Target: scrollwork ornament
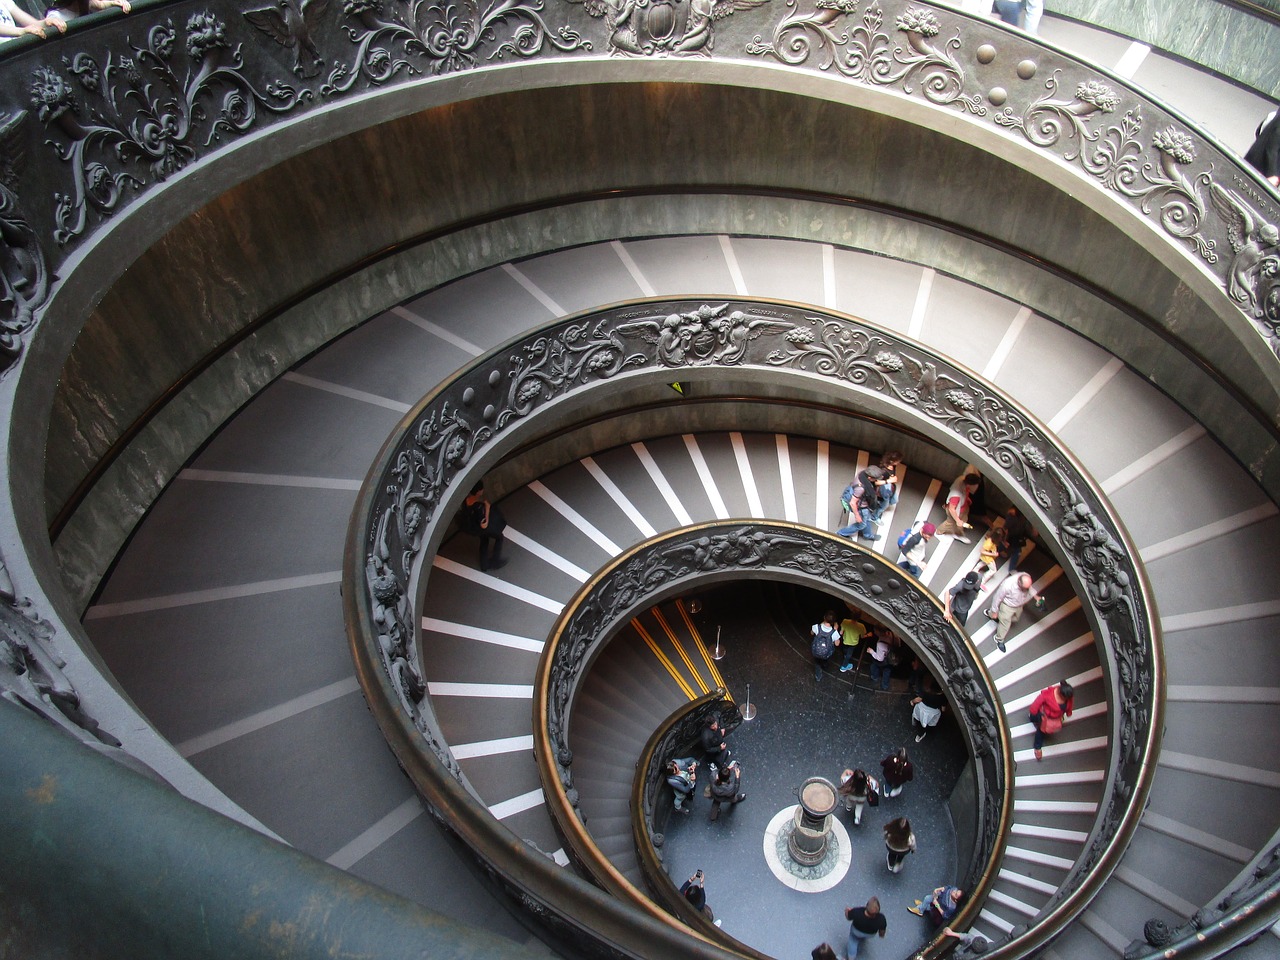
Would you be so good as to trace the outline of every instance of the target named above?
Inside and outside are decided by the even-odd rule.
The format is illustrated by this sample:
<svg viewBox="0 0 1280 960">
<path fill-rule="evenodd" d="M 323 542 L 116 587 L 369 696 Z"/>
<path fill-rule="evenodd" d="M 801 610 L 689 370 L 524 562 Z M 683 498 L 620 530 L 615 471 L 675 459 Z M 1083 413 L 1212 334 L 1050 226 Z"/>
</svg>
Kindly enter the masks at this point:
<svg viewBox="0 0 1280 960">
<path fill-rule="evenodd" d="M 49 298 L 52 282 L 57 279 L 49 270 L 43 247 L 25 212 L 21 208 L 16 191 L 26 164 L 26 153 L 22 127 L 27 112 L 0 117 L 0 377 L 11 369 L 21 354 L 23 346 L 22 336 L 34 325 L 37 313 Z"/>
<path fill-rule="evenodd" d="M 47 718 L 56 725 L 76 733 L 84 740 L 92 739 L 111 748 L 119 748 L 122 742 L 105 730 L 83 707 L 79 692 L 65 672 L 66 662 L 58 653 L 54 644 L 55 629 L 51 623 L 39 614 L 30 598 L 19 595 L 4 560 L 0 557 L 0 697 L 25 707 Z"/>
<path fill-rule="evenodd" d="M 794 12 L 778 23 L 769 43 L 759 34 L 747 44 L 746 51 L 749 55 L 769 57 L 791 66 L 803 65 L 817 48 L 823 54 L 816 67 L 824 72 L 834 66 L 840 72 L 851 77 L 853 73 L 846 64 L 841 48 L 851 37 L 847 30 L 838 30 L 835 23 L 858 12 L 859 0 L 817 0 L 811 12 L 798 12 L 798 0 L 787 0 L 786 8 Z"/>
<path fill-rule="evenodd" d="M 355 48 L 354 58 L 334 64 L 320 91 L 327 97 L 350 91 L 360 78 L 372 86 L 384 85 L 399 75 L 410 76 L 426 71 L 435 76 L 476 67 L 481 59 L 500 60 L 510 56 L 525 60 L 551 50 L 559 52 L 590 51 L 593 44 L 567 25 L 552 29 L 544 17 L 541 1 L 498 0 L 483 6 L 473 0 L 413 0 L 393 4 L 391 0 L 343 0 L 342 9 L 347 21 L 342 28 Z"/>
<path fill-rule="evenodd" d="M 240 135 L 252 128 L 260 109 L 282 114 L 311 97 L 311 92 L 270 81 L 261 90 L 245 76 L 241 45 L 231 45 L 223 22 L 208 12 L 199 12 L 187 19 L 179 56 L 178 31 L 171 20 L 152 25 L 143 44 L 125 43 L 128 53 L 108 52 L 103 63 L 84 51 L 63 59 L 64 68 L 80 90 L 50 66 L 39 67 L 32 76 L 30 98 L 38 117 L 54 137 L 47 142 L 59 159 L 71 165 L 73 192 L 55 194 L 55 242 L 65 245 L 86 231 L 89 209 L 106 218 L 118 210 L 127 190 L 143 190 L 149 182 L 161 182 L 190 164 L 204 150 L 227 134 Z"/>
<path fill-rule="evenodd" d="M 613 56 L 632 58 L 686 56 L 709 57 L 714 49 L 716 23 L 737 12 L 762 5 L 770 0 L 567 0 L 581 5 L 588 15 L 604 21 L 609 53 Z"/>
<path fill-rule="evenodd" d="M 1054 98 L 1062 79 L 1062 70 L 1055 70 L 1045 81 L 1046 96 L 1034 101 L 1018 116 L 1010 107 L 994 115 L 992 120 L 999 126 L 1016 130 L 1024 135 L 1028 141 L 1040 147 L 1053 147 L 1064 138 L 1076 140 L 1079 144 L 1095 141 L 1100 135 L 1090 127 L 1091 120 L 1097 113 L 1108 114 L 1114 112 L 1121 101 L 1119 95 L 1108 84 L 1095 80 L 1086 80 L 1078 82 L 1071 98 Z M 1069 161 L 1079 155 L 1080 150 L 1078 146 L 1065 156 Z"/>
</svg>

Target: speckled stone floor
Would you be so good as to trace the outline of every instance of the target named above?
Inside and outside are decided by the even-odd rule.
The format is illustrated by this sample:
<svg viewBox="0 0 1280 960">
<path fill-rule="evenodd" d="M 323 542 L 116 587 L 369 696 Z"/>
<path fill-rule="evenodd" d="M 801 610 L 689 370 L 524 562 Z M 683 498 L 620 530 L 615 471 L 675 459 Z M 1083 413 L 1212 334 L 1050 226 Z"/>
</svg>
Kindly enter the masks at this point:
<svg viewBox="0 0 1280 960">
<path fill-rule="evenodd" d="M 957 870 L 956 833 L 947 803 L 968 759 L 960 733 L 949 716 L 919 745 L 913 739 L 905 677 L 895 679 L 890 692 L 872 691 L 866 672 L 840 674 L 830 665 L 821 682 L 815 682 L 807 641 L 808 629 L 832 603 L 820 595 L 786 586 L 757 584 L 722 588 L 702 595 L 703 609 L 696 618 L 704 637 L 712 639 L 719 624 L 726 655 L 718 664 L 738 703 L 744 701 L 748 682 L 758 715 L 731 735 L 730 747 L 743 766 L 744 802 L 726 809 L 717 823 L 709 823 L 710 801 L 702 797 L 701 778 L 692 815 L 671 817 L 664 851 L 670 874 L 678 885 L 698 868 L 705 870 L 707 899 L 725 931 L 753 947 L 777 958 L 807 958 L 812 947 L 826 940 L 843 956 L 848 928 L 842 910 L 878 895 L 888 922 L 887 937 L 864 943 L 861 957 L 904 957 L 931 934 L 926 922 L 908 913 L 905 907 L 940 883 L 954 881 Z M 823 776 L 837 783 L 842 768 L 859 766 L 879 775 L 881 759 L 904 744 L 915 767 L 915 779 L 900 796 L 865 810 L 861 826 L 854 826 L 851 814 L 837 813 L 848 834 L 852 862 L 844 878 L 826 891 L 802 892 L 778 880 L 765 860 L 765 832 L 782 810 L 797 803 L 796 790 L 807 777 Z M 919 848 L 896 876 L 886 869 L 883 825 L 902 814 L 910 818 Z"/>
</svg>

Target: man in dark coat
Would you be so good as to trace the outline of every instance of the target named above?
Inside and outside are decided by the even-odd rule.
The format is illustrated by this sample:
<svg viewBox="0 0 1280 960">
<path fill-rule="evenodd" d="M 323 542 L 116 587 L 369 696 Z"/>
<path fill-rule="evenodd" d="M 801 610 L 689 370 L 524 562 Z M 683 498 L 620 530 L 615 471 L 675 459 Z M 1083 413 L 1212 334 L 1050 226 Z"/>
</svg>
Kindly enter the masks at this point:
<svg viewBox="0 0 1280 960">
<path fill-rule="evenodd" d="M 1246 153 L 1244 159 L 1262 173 L 1273 187 L 1280 187 L 1280 111 L 1273 111 L 1260 127 L 1255 141 Z"/>
</svg>

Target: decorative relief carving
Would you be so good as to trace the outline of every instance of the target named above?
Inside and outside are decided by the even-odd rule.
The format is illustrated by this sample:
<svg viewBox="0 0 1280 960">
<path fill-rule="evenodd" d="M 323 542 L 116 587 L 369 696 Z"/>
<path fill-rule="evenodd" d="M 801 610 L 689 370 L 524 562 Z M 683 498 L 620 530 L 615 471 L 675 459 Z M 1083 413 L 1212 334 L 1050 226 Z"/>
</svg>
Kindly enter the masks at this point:
<svg viewBox="0 0 1280 960">
<path fill-rule="evenodd" d="M 243 16 L 260 31 L 280 45 L 288 49 L 294 56 L 293 72 L 303 78 L 314 76 L 321 70 L 324 60 L 312 37 L 309 20 L 315 22 L 324 12 L 331 0 L 276 0 L 272 5 L 245 11 Z"/>
<path fill-rule="evenodd" d="M 1143 940 L 1133 940 L 1124 951 L 1124 960 L 1172 960 L 1185 955 L 1203 955 L 1203 945 L 1208 936 L 1207 931 L 1216 926 L 1228 930 L 1250 920 L 1255 930 L 1265 930 L 1274 920 L 1275 904 L 1280 894 L 1280 845 L 1274 842 L 1255 862 L 1244 878 L 1227 894 L 1210 905 L 1197 910 L 1189 920 L 1176 926 L 1159 919 L 1150 919 L 1143 926 Z M 1252 942 L 1246 938 L 1242 943 Z"/>
<path fill-rule="evenodd" d="M 0 696 L 40 714 L 59 726 L 72 729 L 86 739 L 87 735 L 110 747 L 121 747 L 121 742 L 99 726 L 98 722 L 82 708 L 78 692 L 63 670 L 67 663 L 57 654 L 53 641 L 55 630 L 51 623 L 38 614 L 29 598 L 19 596 L 4 561 L 0 558 Z"/>
<path fill-rule="evenodd" d="M 20 112 L 0 118 L 0 377 L 10 369 L 22 352 L 22 336 L 34 323 L 36 314 L 49 296 L 51 282 L 57 278 L 49 273 L 43 248 L 24 211 L 20 208 L 17 192 L 27 160 L 21 128 L 27 112 Z"/>
<path fill-rule="evenodd" d="M 8 229 L 24 252 L 69 245 L 124 208 L 126 202 L 217 149 L 220 141 L 261 127 L 272 117 L 317 106 L 316 92 L 329 100 L 412 78 L 474 69 L 508 59 L 592 55 L 597 48 L 622 57 L 767 58 L 794 68 L 834 73 L 854 82 L 896 90 L 985 120 L 1034 147 L 1057 154 L 1154 223 L 1209 270 L 1275 351 L 1280 351 L 1280 267 L 1277 263 L 1279 210 L 1272 196 L 1241 171 L 1238 160 L 1197 139 L 1160 107 L 1081 64 L 948 8 L 886 0 L 791 0 L 777 8 L 762 0 L 561 0 L 548 9 L 538 0 L 281 0 L 246 10 L 223 0 L 212 0 L 179 28 L 161 11 L 144 10 L 83 37 L 111 41 L 102 50 L 62 54 L 73 38 L 47 45 L 48 59 L 33 72 L 10 75 L 10 89 L 28 89 L 32 112 L 47 131 L 64 173 L 20 169 L 0 198 L 7 215 L 25 195 L 56 198 L 52 224 L 33 220 L 30 208 Z M 0 306 L 0 351 L 13 352 L 18 335 L 37 318 L 58 264 L 52 258 L 30 290 Z M 731 15 L 760 22 L 763 32 L 729 28 Z M 994 86 L 989 71 L 1005 61 L 1017 66 Z M 292 74 L 278 62 L 278 45 L 292 52 Z M 295 85 L 316 73 L 323 79 L 315 89 Z M 716 48 L 717 32 L 732 39 Z M 1043 69 L 1043 86 L 1030 82 Z"/>
<path fill-rule="evenodd" d="M 1046 467 L 1046 438 L 1027 418 L 1006 401 L 943 360 L 918 350 L 904 348 L 900 341 L 869 329 L 828 318 L 806 317 L 804 322 L 791 325 L 780 338 L 786 344 L 770 352 L 765 359 L 766 364 L 808 370 L 876 391 L 917 409 L 985 453 L 1027 487 L 1042 507 L 1050 505 L 1047 495 L 1033 484 L 1034 477 Z"/>
<path fill-rule="evenodd" d="M 936 13 L 909 5 L 896 19 L 895 28 L 906 36 L 906 48 L 882 30 L 885 14 L 877 0 L 868 4 L 859 23 L 851 29 L 836 31 L 835 21 L 857 14 L 858 0 L 817 0 L 812 13 L 794 13 L 778 24 L 768 44 L 758 34 L 745 48 L 749 55 L 770 57 L 792 66 L 804 65 L 817 47 L 821 56 L 816 68 L 828 71 L 833 65 L 842 76 L 879 86 L 900 85 L 904 93 L 911 94 L 918 88 L 925 98 L 938 105 L 955 105 L 980 117 L 987 113 L 981 93 L 964 93 L 966 77 L 953 53 L 962 46 L 959 31 L 940 48 L 934 42 L 941 29 Z M 788 0 L 787 9 L 796 10 L 798 0 Z"/>
<path fill-rule="evenodd" d="M 1227 223 L 1227 237 L 1234 256 L 1227 268 L 1227 292 L 1246 314 L 1264 323 L 1273 339 L 1280 333 L 1280 232 L 1275 224 L 1266 222 L 1262 215 L 1238 194 L 1213 183 L 1210 188 L 1213 204 Z"/>
<path fill-rule="evenodd" d="M 714 47 L 714 24 L 737 12 L 762 5 L 769 0 L 567 0 L 571 3 L 580 3 L 590 16 L 604 21 L 609 52 L 618 56 L 638 57 L 694 55 L 709 57 Z"/>
<path fill-rule="evenodd" d="M 342 12 L 346 19 L 342 29 L 355 48 L 354 57 L 337 59 L 321 90 L 327 97 L 347 92 L 361 79 L 374 86 L 384 85 L 399 75 L 406 77 L 421 73 L 424 68 L 434 75 L 475 68 L 482 59 L 493 61 L 511 57 L 527 59 L 549 52 L 591 51 L 593 45 L 568 25 L 548 26 L 540 0 L 524 3 L 513 0 L 498 0 L 482 8 L 472 0 L 342 0 Z"/>
<path fill-rule="evenodd" d="M 1195 160 L 1195 145 L 1191 136 L 1171 125 L 1153 135 L 1149 151 L 1141 138 L 1143 121 L 1140 107 L 1127 110 L 1120 122 L 1095 131 L 1090 124 L 1096 116 L 1114 113 L 1122 98 L 1110 85 L 1092 79 L 1077 83 L 1072 99 L 1054 98 L 1061 81 L 1061 71 L 1055 71 L 1044 84 L 1049 93 L 1031 104 L 1018 116 L 1010 108 L 992 117 L 997 125 L 1017 130 L 1038 147 L 1051 148 L 1066 140 L 1074 144 L 1065 148 L 1063 158 L 1078 163 L 1105 188 L 1138 202 L 1140 210 L 1149 216 L 1158 206 L 1158 223 L 1172 236 L 1189 241 L 1206 263 L 1217 263 L 1216 243 L 1199 232 L 1206 210 L 1199 188 L 1212 183 L 1209 171 L 1203 171 L 1189 179 L 1180 169 Z"/>
<path fill-rule="evenodd" d="M 557 775 L 575 809 L 571 748 L 567 738 L 571 720 L 567 712 L 588 661 L 639 608 L 657 599 L 658 594 L 709 573 L 738 573 L 759 576 L 767 571 L 804 573 L 819 584 L 840 586 L 856 596 L 860 605 L 872 610 L 913 639 L 936 674 L 947 677 L 946 686 L 979 760 L 980 806 L 985 812 L 981 821 L 990 827 L 979 837 L 973 877 L 965 879 L 968 887 L 984 872 L 999 842 L 1000 799 L 1006 788 L 994 689 L 982 682 L 983 673 L 973 650 L 946 620 L 936 600 L 924 594 L 889 561 L 828 534 L 787 526 L 756 523 L 723 524 L 674 532 L 641 549 L 594 581 L 591 590 L 560 626 L 544 656 L 551 658 L 548 674 L 546 729 L 557 760 Z M 660 777 L 650 769 L 646 793 L 650 813 Z M 659 752 L 660 761 L 671 757 Z"/>
<path fill-rule="evenodd" d="M 70 165 L 71 191 L 55 193 L 55 242 L 64 245 L 87 230 L 89 209 L 106 218 L 116 211 L 126 190 L 140 190 L 179 171 L 226 134 L 242 135 L 254 125 L 260 109 L 276 113 L 289 111 L 313 95 L 276 80 L 254 85 L 243 70 L 242 44 L 231 44 L 224 22 L 204 11 L 188 18 L 181 36 L 170 20 L 151 26 L 142 45 L 125 39 L 124 50 L 106 51 L 101 60 L 84 51 L 62 59 L 62 71 L 47 65 L 36 70 L 29 87 L 33 109 L 52 137 L 47 141 L 59 159 Z"/>
</svg>

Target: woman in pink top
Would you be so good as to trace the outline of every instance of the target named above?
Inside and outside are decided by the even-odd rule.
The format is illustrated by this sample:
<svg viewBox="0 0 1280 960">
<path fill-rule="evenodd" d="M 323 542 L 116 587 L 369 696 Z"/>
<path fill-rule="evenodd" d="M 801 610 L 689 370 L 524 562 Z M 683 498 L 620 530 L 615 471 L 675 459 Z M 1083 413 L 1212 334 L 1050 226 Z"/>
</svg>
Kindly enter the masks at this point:
<svg viewBox="0 0 1280 960">
<path fill-rule="evenodd" d="M 1029 709 L 1029 717 L 1036 730 L 1034 741 L 1034 754 L 1037 761 L 1041 760 L 1045 734 L 1056 733 L 1073 712 L 1073 687 L 1064 679 L 1058 685 L 1045 688 L 1031 705 Z"/>
</svg>

